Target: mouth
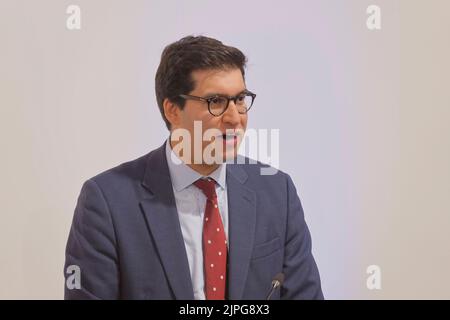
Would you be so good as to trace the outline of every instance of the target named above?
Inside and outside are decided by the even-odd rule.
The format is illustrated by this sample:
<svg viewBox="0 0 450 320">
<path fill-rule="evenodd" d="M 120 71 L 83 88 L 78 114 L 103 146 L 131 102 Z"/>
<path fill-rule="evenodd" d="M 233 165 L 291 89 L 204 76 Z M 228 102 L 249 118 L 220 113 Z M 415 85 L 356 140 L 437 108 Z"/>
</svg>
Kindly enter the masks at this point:
<svg viewBox="0 0 450 320">
<path fill-rule="evenodd" d="M 234 146 L 237 144 L 238 138 L 238 134 L 236 133 L 225 133 L 221 135 L 216 138 L 221 139 L 222 139 L 223 144 L 227 146 Z"/>
</svg>

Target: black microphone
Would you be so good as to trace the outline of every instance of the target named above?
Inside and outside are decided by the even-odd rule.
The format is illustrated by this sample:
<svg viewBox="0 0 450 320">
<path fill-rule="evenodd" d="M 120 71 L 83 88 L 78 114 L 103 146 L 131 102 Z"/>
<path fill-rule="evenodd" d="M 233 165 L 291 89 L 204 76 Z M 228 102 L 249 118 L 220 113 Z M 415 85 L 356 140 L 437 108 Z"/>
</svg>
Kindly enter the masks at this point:
<svg viewBox="0 0 450 320">
<path fill-rule="evenodd" d="M 279 273 L 273 278 L 272 283 L 272 287 L 266 299 L 266 300 L 270 300 L 271 297 L 274 292 L 277 288 L 281 287 L 284 281 L 284 277 L 285 277 L 283 273 Z"/>
</svg>

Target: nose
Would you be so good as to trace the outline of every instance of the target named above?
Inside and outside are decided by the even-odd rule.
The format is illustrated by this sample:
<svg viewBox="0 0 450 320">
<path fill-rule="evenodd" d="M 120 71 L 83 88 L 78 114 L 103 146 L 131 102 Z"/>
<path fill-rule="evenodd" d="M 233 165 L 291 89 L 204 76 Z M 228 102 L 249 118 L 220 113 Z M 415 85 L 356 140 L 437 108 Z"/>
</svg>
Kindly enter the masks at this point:
<svg viewBox="0 0 450 320">
<path fill-rule="evenodd" d="M 238 112 L 237 107 L 234 102 L 235 101 L 230 101 L 228 107 L 222 116 L 222 121 L 234 127 L 240 123 L 242 115 Z"/>
</svg>

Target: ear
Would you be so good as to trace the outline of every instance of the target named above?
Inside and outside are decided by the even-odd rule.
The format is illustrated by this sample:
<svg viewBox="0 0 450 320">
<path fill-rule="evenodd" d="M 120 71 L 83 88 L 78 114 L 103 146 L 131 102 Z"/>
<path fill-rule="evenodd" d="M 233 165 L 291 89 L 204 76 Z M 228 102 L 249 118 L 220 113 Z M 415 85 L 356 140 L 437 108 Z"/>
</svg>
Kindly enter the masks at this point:
<svg viewBox="0 0 450 320">
<path fill-rule="evenodd" d="M 163 100 L 163 107 L 165 116 L 170 123 L 171 124 L 171 128 L 177 127 L 179 125 L 180 121 L 180 115 L 181 109 L 174 103 L 167 98 Z"/>
</svg>

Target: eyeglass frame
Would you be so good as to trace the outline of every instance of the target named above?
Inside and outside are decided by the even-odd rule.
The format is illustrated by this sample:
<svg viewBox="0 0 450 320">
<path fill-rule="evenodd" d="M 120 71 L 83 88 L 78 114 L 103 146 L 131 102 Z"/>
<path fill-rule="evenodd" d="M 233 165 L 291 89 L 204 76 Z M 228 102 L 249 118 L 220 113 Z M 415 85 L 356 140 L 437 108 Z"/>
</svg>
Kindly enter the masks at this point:
<svg viewBox="0 0 450 320">
<path fill-rule="evenodd" d="M 243 94 L 252 97 L 252 101 L 250 107 L 247 108 L 245 112 L 242 112 L 244 113 L 238 111 L 239 114 L 245 114 L 250 110 L 254 103 L 255 97 L 256 99 L 256 94 L 248 90 L 245 90 L 235 96 L 230 96 L 222 95 L 218 94 L 206 97 L 201 97 L 192 95 L 182 94 L 178 95 L 178 97 L 188 100 L 189 99 L 199 101 L 206 102 L 208 106 L 208 110 L 210 114 L 217 117 L 220 116 L 225 113 L 229 106 L 230 101 L 233 101 L 235 105 L 237 105 L 236 100 Z M 219 97 L 228 99 L 227 100 L 227 104 L 223 111 L 219 114 L 215 114 L 211 112 L 210 106 L 212 99 L 217 98 Z"/>
</svg>

